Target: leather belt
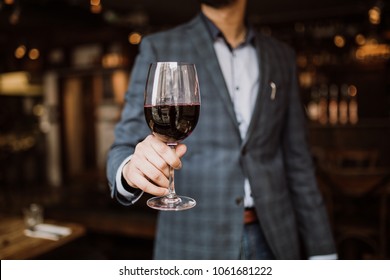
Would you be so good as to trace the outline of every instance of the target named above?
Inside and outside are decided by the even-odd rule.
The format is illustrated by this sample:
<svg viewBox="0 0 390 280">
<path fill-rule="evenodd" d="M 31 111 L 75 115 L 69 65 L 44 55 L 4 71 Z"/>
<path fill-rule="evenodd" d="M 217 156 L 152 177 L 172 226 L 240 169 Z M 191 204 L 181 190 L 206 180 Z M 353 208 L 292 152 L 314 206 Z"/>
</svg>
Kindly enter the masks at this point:
<svg viewBox="0 0 390 280">
<path fill-rule="evenodd" d="M 258 221 L 258 218 L 256 213 L 255 208 L 245 208 L 244 215 L 244 224 L 249 224 L 254 223 Z"/>
</svg>

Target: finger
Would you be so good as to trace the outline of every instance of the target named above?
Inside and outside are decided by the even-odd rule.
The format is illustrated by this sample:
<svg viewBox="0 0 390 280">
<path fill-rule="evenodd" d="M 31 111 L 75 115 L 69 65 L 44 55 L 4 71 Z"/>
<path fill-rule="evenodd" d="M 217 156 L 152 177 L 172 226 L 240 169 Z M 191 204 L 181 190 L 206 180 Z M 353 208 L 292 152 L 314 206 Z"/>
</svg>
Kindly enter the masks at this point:
<svg viewBox="0 0 390 280">
<path fill-rule="evenodd" d="M 173 149 L 163 142 L 157 139 L 157 137 L 154 137 L 152 141 L 150 143 L 151 145 L 158 155 L 160 155 L 168 165 L 172 166 L 175 169 L 180 169 L 181 167 L 181 161 L 178 155 L 176 154 L 175 149 Z"/>
<path fill-rule="evenodd" d="M 142 161 L 148 161 L 143 163 L 145 166 L 142 168 L 143 172 L 145 167 L 149 167 L 149 171 L 152 178 L 156 177 L 159 175 L 154 173 L 162 172 L 167 178 L 169 175 L 169 166 L 166 162 L 154 149 L 151 144 L 147 141 L 139 143 L 136 147 L 135 154 L 137 158 L 137 163 L 142 163 Z M 152 169 L 148 164 L 148 163 L 152 164 L 157 170 Z M 140 165 L 139 168 L 141 169 Z"/>
<path fill-rule="evenodd" d="M 178 144 L 176 147 L 175 151 L 176 153 L 179 157 L 179 158 L 183 157 L 187 150 L 187 146 L 186 145 L 181 143 L 182 144 Z"/>
<path fill-rule="evenodd" d="M 148 159 L 147 153 L 142 155 L 134 154 L 132 159 L 135 171 L 136 172 L 143 175 L 147 179 L 151 181 L 156 185 L 164 188 L 168 188 L 169 181 L 168 179 L 169 171 L 169 167 L 156 153 L 152 158 L 152 160 Z M 157 167 L 158 164 L 155 162 L 161 162 L 161 166 Z"/>
<path fill-rule="evenodd" d="M 136 185 L 143 191 L 152 195 L 157 196 L 162 196 L 168 194 L 168 189 L 156 185 L 143 176 L 143 174 L 137 173 L 135 173 L 132 177 L 132 182 Z"/>
<path fill-rule="evenodd" d="M 123 169 L 123 174 L 124 178 L 129 185 L 135 188 L 139 188 L 145 192 L 150 193 L 154 195 L 162 195 L 166 194 L 169 182 L 165 175 L 158 170 L 150 163 L 146 160 L 138 159 L 136 154 L 130 161 Z"/>
</svg>

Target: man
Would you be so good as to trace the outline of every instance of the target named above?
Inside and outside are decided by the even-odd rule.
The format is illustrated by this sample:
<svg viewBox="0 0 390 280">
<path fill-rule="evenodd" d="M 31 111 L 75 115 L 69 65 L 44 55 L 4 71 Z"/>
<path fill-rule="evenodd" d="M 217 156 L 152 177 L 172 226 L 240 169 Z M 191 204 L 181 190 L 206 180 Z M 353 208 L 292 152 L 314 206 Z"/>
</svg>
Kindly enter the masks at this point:
<svg viewBox="0 0 390 280">
<path fill-rule="evenodd" d="M 132 205 L 145 192 L 154 195 L 164 195 L 168 191 L 168 165 L 181 170 L 175 173 L 175 186 L 179 193 L 196 199 L 198 205 L 190 210 L 159 213 L 155 250 L 155 259 L 298 259 L 304 257 L 335 257 L 335 249 L 323 202 L 318 190 L 312 164 L 305 137 L 304 118 L 299 96 L 294 55 L 290 48 L 274 39 L 256 34 L 245 22 L 246 0 L 211 0 L 201 1 L 201 13 L 190 22 L 170 30 L 145 37 L 142 42 L 133 70 L 122 118 L 115 130 L 116 139 L 110 151 L 107 170 L 112 195 L 125 205 Z M 149 64 L 156 61 L 182 61 L 196 64 L 198 73 L 202 100 L 200 119 L 193 133 L 173 151 L 150 133 L 143 115 L 143 94 Z"/>
</svg>

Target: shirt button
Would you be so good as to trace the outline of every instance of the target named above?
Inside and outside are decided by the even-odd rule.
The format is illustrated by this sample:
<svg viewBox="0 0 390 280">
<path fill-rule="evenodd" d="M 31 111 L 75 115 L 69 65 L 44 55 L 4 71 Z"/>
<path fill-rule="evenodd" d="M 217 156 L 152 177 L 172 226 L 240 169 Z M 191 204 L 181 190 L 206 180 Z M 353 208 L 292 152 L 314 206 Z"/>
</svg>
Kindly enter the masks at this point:
<svg viewBox="0 0 390 280">
<path fill-rule="evenodd" d="M 240 206 L 240 204 L 241 206 L 244 200 L 243 197 L 237 197 L 235 200 L 236 205 Z"/>
<path fill-rule="evenodd" d="M 240 89 L 237 85 L 236 90 L 236 91 L 240 91 L 238 90 Z"/>
</svg>

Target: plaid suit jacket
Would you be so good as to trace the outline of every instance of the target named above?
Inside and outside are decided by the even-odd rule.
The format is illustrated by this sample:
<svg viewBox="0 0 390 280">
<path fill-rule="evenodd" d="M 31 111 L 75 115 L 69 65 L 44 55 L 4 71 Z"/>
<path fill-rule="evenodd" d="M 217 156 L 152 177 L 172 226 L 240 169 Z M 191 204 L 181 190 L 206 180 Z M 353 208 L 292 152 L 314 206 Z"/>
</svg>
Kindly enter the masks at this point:
<svg viewBox="0 0 390 280">
<path fill-rule="evenodd" d="M 268 242 L 277 259 L 302 259 L 302 247 L 306 256 L 335 253 L 333 241 L 322 199 L 318 190 L 306 139 L 303 113 L 298 90 L 294 53 L 288 46 L 271 38 L 256 35 L 256 47 L 258 52 L 261 81 L 256 105 L 246 138 L 241 139 L 233 107 L 213 46 L 212 40 L 201 17 L 197 16 L 191 21 L 173 29 L 148 36 L 143 39 L 132 73 L 122 117 L 115 130 L 115 141 L 109 153 L 107 169 L 112 195 L 116 197 L 115 174 L 121 162 L 134 151 L 135 145 L 150 133 L 144 118 L 143 107 L 143 95 L 149 63 L 157 61 L 179 61 L 195 63 L 198 71 L 202 102 L 199 122 L 193 133 L 185 140 L 188 150 L 183 159 L 183 168 L 174 174 L 177 193 L 195 198 L 198 206 L 188 211 L 159 213 L 157 232 L 155 243 L 155 259 L 235 259 L 239 257 L 241 236 L 243 229 L 243 217 L 244 177 L 249 178 L 259 219 Z M 272 92 L 271 81 L 276 85 L 276 92 Z M 123 200 L 122 204 L 132 204 Z"/>
</svg>

